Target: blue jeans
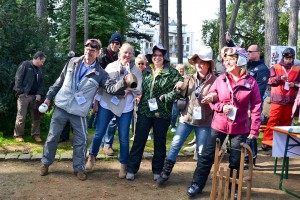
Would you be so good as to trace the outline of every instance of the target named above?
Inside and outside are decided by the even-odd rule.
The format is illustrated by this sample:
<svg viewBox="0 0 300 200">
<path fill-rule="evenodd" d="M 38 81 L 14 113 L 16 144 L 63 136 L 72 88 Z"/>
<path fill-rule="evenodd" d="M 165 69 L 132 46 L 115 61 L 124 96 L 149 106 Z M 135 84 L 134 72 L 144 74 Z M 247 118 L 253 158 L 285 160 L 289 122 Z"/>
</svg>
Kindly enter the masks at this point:
<svg viewBox="0 0 300 200">
<path fill-rule="evenodd" d="M 109 147 L 111 148 L 113 144 L 114 138 L 117 128 L 117 121 L 115 117 L 113 117 L 108 126 L 105 134 L 102 140 L 101 145 L 102 147 L 106 146 L 104 147 Z"/>
<path fill-rule="evenodd" d="M 177 102 L 174 102 L 173 105 L 172 109 L 171 124 L 171 128 L 175 128 L 176 126 L 176 122 L 180 112 L 178 108 L 177 110 Z"/>
<path fill-rule="evenodd" d="M 258 150 L 257 147 L 257 140 L 256 138 L 254 139 L 247 139 L 246 142 L 249 146 L 251 148 L 253 156 L 253 159 L 256 159 Z M 249 163 L 249 156 L 247 150 L 245 153 L 245 163 Z"/>
<path fill-rule="evenodd" d="M 176 161 L 176 159 L 181 148 L 189 135 L 192 131 L 194 128 L 196 139 L 196 144 L 197 154 L 198 156 L 202 154 L 202 152 L 206 147 L 207 141 L 210 135 L 211 129 L 210 127 L 201 127 L 190 125 L 185 123 L 179 122 L 178 125 L 177 129 L 172 140 L 170 148 L 167 157 L 168 160 Z"/>
<path fill-rule="evenodd" d="M 111 120 L 115 115 L 111 111 L 100 106 L 97 115 L 96 128 L 91 145 L 90 149 L 89 154 L 95 156 L 95 157 L 98 155 L 100 144 L 104 135 L 106 132 L 108 125 Z M 119 133 L 120 150 L 120 154 L 119 159 L 120 163 L 125 164 L 127 164 L 127 162 L 129 151 L 129 133 L 130 123 L 133 113 L 133 111 L 131 111 L 127 113 L 123 113 L 120 117 L 116 117 L 116 122 L 119 130 L 118 135 Z"/>
<path fill-rule="evenodd" d="M 96 124 L 96 122 L 94 122 L 96 117 L 96 114 L 92 113 L 88 121 L 88 128 L 95 128 Z"/>
</svg>

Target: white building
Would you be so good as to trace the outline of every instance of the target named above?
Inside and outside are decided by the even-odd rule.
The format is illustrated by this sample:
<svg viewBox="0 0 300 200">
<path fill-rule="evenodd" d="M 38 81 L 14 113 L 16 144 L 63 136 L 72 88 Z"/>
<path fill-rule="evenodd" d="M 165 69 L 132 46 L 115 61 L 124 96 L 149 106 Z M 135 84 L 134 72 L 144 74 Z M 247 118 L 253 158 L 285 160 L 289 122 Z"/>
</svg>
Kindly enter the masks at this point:
<svg viewBox="0 0 300 200">
<path fill-rule="evenodd" d="M 152 49 L 155 44 L 159 43 L 159 27 L 158 25 L 152 28 L 139 28 L 139 32 L 145 33 L 151 37 L 151 41 L 149 41 L 144 39 L 140 40 L 133 40 L 128 38 L 128 40 L 134 42 L 139 43 L 141 49 L 140 50 L 141 53 L 146 54 L 151 53 Z M 169 54 L 171 62 L 171 63 L 176 64 L 178 63 L 178 53 L 177 32 L 177 25 L 175 21 L 169 19 Z M 183 62 L 184 64 L 188 62 L 187 60 L 188 56 L 192 55 L 194 51 L 193 49 L 194 33 L 192 32 L 187 32 L 186 29 L 187 24 L 183 24 L 182 26 L 183 48 Z"/>
</svg>

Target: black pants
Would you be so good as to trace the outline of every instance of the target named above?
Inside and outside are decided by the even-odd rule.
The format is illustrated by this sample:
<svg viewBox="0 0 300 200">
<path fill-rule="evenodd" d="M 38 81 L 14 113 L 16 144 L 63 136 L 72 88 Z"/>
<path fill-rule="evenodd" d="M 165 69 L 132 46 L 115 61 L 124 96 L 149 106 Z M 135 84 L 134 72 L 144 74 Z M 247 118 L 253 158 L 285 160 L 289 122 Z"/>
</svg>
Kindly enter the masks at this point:
<svg viewBox="0 0 300 200">
<path fill-rule="evenodd" d="M 153 127 L 154 141 L 154 153 L 152 161 L 152 172 L 155 174 L 160 174 L 163 168 L 164 161 L 166 154 L 166 137 L 169 125 L 170 125 L 170 120 L 159 118 L 149 118 L 142 115 L 138 115 L 137 120 L 136 128 L 136 132 L 133 144 L 130 153 L 127 167 L 127 171 L 136 174 L 139 169 L 148 135 L 151 128 Z"/>
<path fill-rule="evenodd" d="M 209 137 L 208 143 L 206 148 L 200 156 L 197 162 L 197 166 L 194 173 L 193 178 L 193 182 L 195 182 L 200 186 L 201 190 L 203 189 L 210 173 L 211 168 L 214 162 L 215 149 L 216 143 L 216 139 L 219 138 L 222 144 L 226 138 L 227 134 L 212 129 L 210 139 Z M 243 134 L 241 135 L 229 135 L 230 145 L 231 143 L 231 149 L 229 159 L 229 167 L 231 170 L 231 175 L 234 168 L 235 169 L 239 172 L 240 158 L 241 154 L 240 149 L 240 143 L 244 142 L 245 144 L 248 134 Z"/>
</svg>

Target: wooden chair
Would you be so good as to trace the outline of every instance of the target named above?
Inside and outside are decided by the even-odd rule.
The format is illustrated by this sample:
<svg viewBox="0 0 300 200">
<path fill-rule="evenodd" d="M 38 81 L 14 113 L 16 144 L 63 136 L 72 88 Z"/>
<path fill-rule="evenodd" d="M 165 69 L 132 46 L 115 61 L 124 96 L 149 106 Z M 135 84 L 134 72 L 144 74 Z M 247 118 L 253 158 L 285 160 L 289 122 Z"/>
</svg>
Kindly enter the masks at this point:
<svg viewBox="0 0 300 200">
<path fill-rule="evenodd" d="M 234 196 L 236 185 L 238 189 L 236 194 L 238 194 L 237 199 L 240 200 L 242 199 L 242 187 L 244 182 L 246 185 L 246 200 L 250 200 L 253 169 L 253 157 L 252 152 L 249 146 L 245 143 L 241 143 L 241 155 L 239 171 L 239 176 L 237 179 L 237 170 L 233 170 L 232 178 L 230 175 L 230 171 L 229 167 L 225 172 L 223 167 L 220 167 L 221 159 L 226 151 L 227 150 L 221 149 L 220 139 L 217 139 L 216 144 L 215 153 L 215 157 L 213 169 L 212 182 L 212 188 L 210 198 L 212 200 L 218 199 L 218 200 L 222 199 L 222 195 L 224 200 L 234 200 Z M 244 172 L 245 151 L 247 151 L 249 156 L 249 170 L 246 172 Z M 231 183 L 231 190 L 229 188 Z"/>
</svg>

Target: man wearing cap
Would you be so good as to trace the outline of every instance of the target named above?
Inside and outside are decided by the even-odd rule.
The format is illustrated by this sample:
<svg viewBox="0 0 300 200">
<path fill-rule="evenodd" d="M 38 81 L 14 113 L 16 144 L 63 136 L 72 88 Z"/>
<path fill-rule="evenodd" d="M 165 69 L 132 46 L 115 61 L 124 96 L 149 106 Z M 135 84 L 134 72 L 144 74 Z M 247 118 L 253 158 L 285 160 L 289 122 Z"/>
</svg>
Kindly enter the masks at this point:
<svg viewBox="0 0 300 200">
<path fill-rule="evenodd" d="M 110 38 L 108 47 L 105 47 L 101 48 L 100 53 L 98 56 L 98 59 L 102 68 L 105 69 L 108 64 L 118 60 L 118 58 L 119 50 L 122 44 L 122 37 L 121 35 L 117 33 L 113 33 Z M 117 129 L 116 118 L 113 118 L 110 123 L 107 129 L 107 131 L 103 138 L 101 145 L 102 149 L 106 154 L 106 155 L 111 156 L 114 154 L 112 147 L 115 133 Z"/>
<path fill-rule="evenodd" d="M 270 99 L 271 103 L 270 106 L 269 119 L 263 137 L 263 141 L 273 141 L 273 132 L 269 127 L 280 126 L 290 126 L 292 122 L 292 108 L 296 97 L 297 87 L 295 87 L 300 81 L 299 67 L 294 65 L 295 53 L 294 48 L 286 48 L 282 53 L 282 57 L 281 61 L 277 64 L 273 65 L 270 69 L 270 77 L 268 83 L 271 87 L 271 94 Z M 263 149 L 267 150 L 269 147 L 262 146 Z"/>
<path fill-rule="evenodd" d="M 97 59 L 101 45 L 99 40 L 93 39 L 86 40 L 84 51 L 84 55 L 80 57 L 74 57 L 67 63 L 56 82 L 50 87 L 45 100 L 44 103 L 50 106 L 50 102 L 55 98 L 55 106 L 52 117 L 48 136 L 44 146 L 42 160 L 42 165 L 40 169 L 40 174 L 43 176 L 47 175 L 49 166 L 54 162 L 56 152 L 61 133 L 67 121 L 70 121 L 73 131 L 73 168 L 75 174 L 79 180 L 86 180 L 85 166 L 87 147 L 87 129 L 86 116 L 87 116 L 92 102 L 98 88 L 102 87 L 107 93 L 119 95 L 124 95 L 125 93 L 124 89 L 127 87 L 126 80 L 126 75 L 123 79 L 116 83 L 114 80 L 110 80 L 108 75 L 101 67 Z"/>
<path fill-rule="evenodd" d="M 15 78 L 15 83 L 14 90 L 16 91 L 18 98 L 17 104 L 18 104 L 17 114 L 14 131 L 14 136 L 17 142 L 24 142 L 23 135 L 24 137 L 24 131 L 27 111 L 29 107 L 31 114 L 32 125 L 31 132 L 32 137 L 34 138 L 36 142 L 42 142 L 39 129 L 40 125 L 40 115 L 36 108 L 41 100 L 41 96 L 43 95 L 43 84 L 42 73 L 41 68 L 44 63 L 46 59 L 46 55 L 43 52 L 39 51 L 34 54 L 34 55 L 32 60 L 24 61 L 19 67 L 16 73 Z"/>
</svg>

